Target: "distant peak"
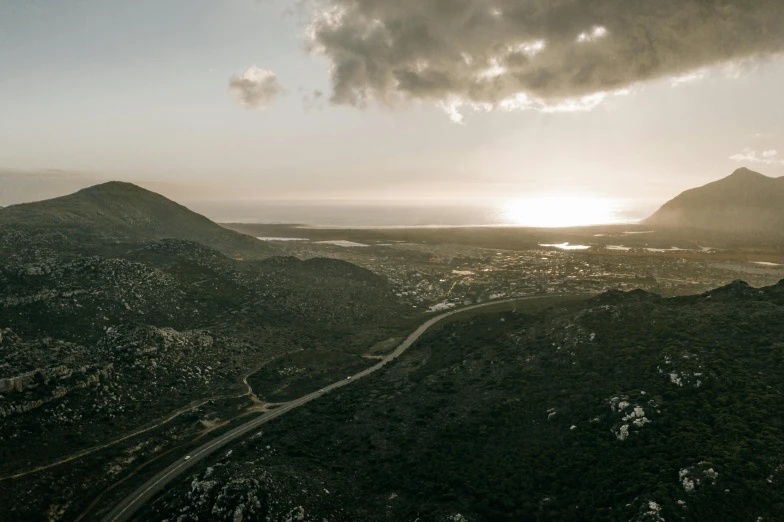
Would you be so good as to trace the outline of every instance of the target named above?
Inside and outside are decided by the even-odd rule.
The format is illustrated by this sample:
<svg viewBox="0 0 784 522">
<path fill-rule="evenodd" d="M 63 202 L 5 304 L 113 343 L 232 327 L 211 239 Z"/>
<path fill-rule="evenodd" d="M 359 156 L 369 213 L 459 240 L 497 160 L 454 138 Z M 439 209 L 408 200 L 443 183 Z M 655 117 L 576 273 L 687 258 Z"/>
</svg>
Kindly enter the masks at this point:
<svg viewBox="0 0 784 522">
<path fill-rule="evenodd" d="M 745 167 L 738 168 L 728 177 L 733 178 L 752 178 L 750 177 L 759 178 L 768 178 L 768 177 L 758 172 L 749 169 Z"/>
<path fill-rule="evenodd" d="M 164 198 L 161 195 L 129 182 L 115 181 L 111 181 L 100 184 L 91 186 L 78 191 L 73 196 L 80 196 L 106 198 L 110 199 L 115 198 L 132 198 L 153 199 Z"/>
<path fill-rule="evenodd" d="M 150 192 L 132 183 L 119 181 L 110 181 L 83 189 L 79 192 Z"/>
</svg>

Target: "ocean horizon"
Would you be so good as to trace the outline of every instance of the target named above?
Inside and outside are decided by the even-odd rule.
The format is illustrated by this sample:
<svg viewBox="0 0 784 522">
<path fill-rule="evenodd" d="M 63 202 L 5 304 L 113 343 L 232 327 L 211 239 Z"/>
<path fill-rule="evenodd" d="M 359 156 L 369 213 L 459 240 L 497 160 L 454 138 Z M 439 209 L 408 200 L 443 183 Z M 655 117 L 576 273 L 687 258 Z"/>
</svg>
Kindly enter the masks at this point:
<svg viewBox="0 0 784 522">
<path fill-rule="evenodd" d="M 465 205 L 376 203 L 305 201 L 267 201 L 261 202 L 192 202 L 185 205 L 218 223 L 269 224 L 293 224 L 312 227 L 405 228 L 469 227 L 548 226 L 535 219 L 526 220 L 526 216 L 518 215 L 499 204 L 469 204 Z M 619 206 L 597 219 L 572 223 L 564 222 L 551 226 L 574 226 L 624 224 L 634 224 L 652 213 L 647 209 L 626 208 Z"/>
</svg>

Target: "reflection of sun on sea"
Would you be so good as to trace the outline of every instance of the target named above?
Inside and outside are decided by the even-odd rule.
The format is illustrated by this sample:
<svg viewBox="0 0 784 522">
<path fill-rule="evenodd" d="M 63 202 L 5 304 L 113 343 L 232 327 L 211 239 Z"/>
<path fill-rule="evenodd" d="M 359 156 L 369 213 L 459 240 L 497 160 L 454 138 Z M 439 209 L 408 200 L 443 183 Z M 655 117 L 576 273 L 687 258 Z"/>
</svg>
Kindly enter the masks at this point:
<svg viewBox="0 0 784 522">
<path fill-rule="evenodd" d="M 533 227 L 563 227 L 618 223 L 622 221 L 618 217 L 619 207 L 617 202 L 609 199 L 581 196 L 554 195 L 547 196 L 524 198 L 518 198 L 506 201 L 501 208 L 502 213 L 506 221 L 515 225 Z"/>
</svg>

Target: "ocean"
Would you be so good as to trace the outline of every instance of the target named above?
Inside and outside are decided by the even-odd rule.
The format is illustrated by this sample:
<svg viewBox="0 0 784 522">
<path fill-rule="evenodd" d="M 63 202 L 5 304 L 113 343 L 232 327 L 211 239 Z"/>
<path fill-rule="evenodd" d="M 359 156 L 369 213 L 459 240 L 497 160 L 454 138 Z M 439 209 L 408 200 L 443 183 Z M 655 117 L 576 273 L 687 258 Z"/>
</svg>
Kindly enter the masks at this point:
<svg viewBox="0 0 784 522">
<path fill-rule="evenodd" d="M 585 225 L 633 223 L 650 215 L 649 209 L 636 209 L 631 206 L 614 203 L 600 213 L 574 212 L 574 205 L 564 205 L 563 209 L 555 205 L 545 206 L 535 205 L 534 216 L 520 210 L 530 207 L 523 202 L 512 206 L 508 204 L 468 204 L 458 205 L 423 203 L 353 202 L 311 201 L 274 201 L 244 202 L 196 202 L 184 203 L 190 208 L 219 223 L 244 223 L 289 224 L 324 227 L 448 227 L 481 226 L 577 226 Z"/>
</svg>

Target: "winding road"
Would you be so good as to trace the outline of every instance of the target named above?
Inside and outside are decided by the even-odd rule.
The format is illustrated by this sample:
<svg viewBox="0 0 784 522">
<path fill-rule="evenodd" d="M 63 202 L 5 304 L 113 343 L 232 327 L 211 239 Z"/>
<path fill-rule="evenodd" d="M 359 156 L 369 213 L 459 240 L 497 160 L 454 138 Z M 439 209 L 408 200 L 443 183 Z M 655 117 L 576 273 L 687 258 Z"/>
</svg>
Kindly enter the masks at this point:
<svg viewBox="0 0 784 522">
<path fill-rule="evenodd" d="M 0 482 L 11 479 L 15 479 L 35 473 L 76 460 L 96 452 L 110 447 L 141 434 L 157 428 L 171 421 L 182 414 L 192 411 L 210 402 L 228 399 L 238 399 L 244 397 L 248 397 L 256 403 L 260 402 L 258 398 L 253 392 L 252 387 L 248 384 L 247 379 L 256 371 L 244 377 L 242 381 L 247 388 L 246 393 L 235 395 L 224 395 L 211 397 L 194 401 L 185 406 L 174 411 L 164 418 L 149 423 L 110 441 L 102 444 L 90 447 L 59 459 L 48 464 L 39 466 L 25 471 L 21 471 L 10 475 L 0 477 Z M 272 360 L 265 362 L 266 364 Z"/>
<path fill-rule="evenodd" d="M 480 308 L 506 303 L 552 297 L 558 296 L 551 294 L 544 296 L 535 296 L 493 301 L 461 308 L 433 317 L 421 325 L 411 334 L 391 353 L 372 366 L 346 379 L 341 380 L 300 398 L 283 404 L 279 407 L 237 427 L 192 451 L 188 459 L 175 462 L 153 477 L 113 508 L 101 521 L 106 522 L 126 522 L 147 502 L 160 492 L 178 476 L 217 450 L 262 425 L 331 391 L 347 385 L 375 372 L 401 355 L 433 325 L 451 316 Z"/>
</svg>

